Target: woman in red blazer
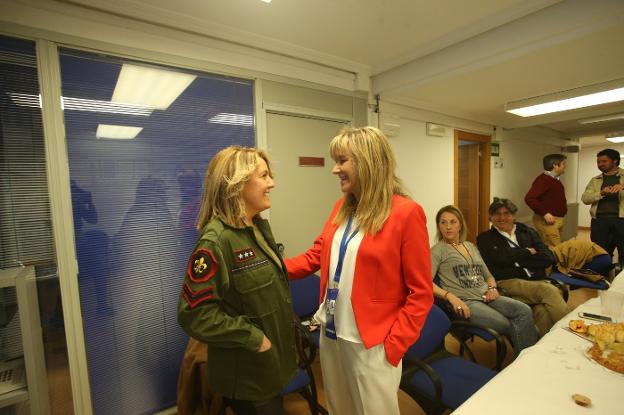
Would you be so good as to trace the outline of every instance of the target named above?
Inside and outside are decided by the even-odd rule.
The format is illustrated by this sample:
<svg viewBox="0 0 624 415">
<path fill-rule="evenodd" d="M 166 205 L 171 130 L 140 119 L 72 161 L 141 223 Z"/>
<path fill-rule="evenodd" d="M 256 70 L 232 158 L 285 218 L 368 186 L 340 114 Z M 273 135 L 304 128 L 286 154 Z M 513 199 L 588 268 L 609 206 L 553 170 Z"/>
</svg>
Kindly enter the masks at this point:
<svg viewBox="0 0 624 415">
<path fill-rule="evenodd" d="M 399 414 L 397 395 L 401 372 L 401 360 L 407 348 L 416 341 L 433 301 L 428 233 L 423 208 L 406 196 L 402 184 L 395 174 L 396 162 L 387 138 L 379 129 L 372 127 L 343 129 L 330 143 L 330 154 L 336 163 L 332 173 L 338 176 L 344 197 L 336 203 L 320 235 L 305 253 L 285 261 L 291 279 L 301 278 L 321 269 L 321 305 L 315 317 L 321 324 L 321 365 L 330 414 Z"/>
</svg>

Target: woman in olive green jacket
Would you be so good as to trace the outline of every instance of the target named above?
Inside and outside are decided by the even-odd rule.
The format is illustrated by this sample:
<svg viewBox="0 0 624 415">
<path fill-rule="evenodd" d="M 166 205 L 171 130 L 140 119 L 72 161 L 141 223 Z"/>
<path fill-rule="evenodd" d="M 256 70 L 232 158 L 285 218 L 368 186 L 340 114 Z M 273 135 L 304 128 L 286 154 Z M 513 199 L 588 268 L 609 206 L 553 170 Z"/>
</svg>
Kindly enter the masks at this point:
<svg viewBox="0 0 624 415">
<path fill-rule="evenodd" d="M 233 146 L 220 151 L 210 162 L 204 180 L 204 190 L 197 225 L 201 235 L 189 260 L 178 308 L 178 321 L 185 331 L 194 338 L 208 345 L 208 382 L 217 392 L 221 393 L 237 414 L 283 414 L 280 392 L 297 372 L 293 313 L 284 265 L 267 221 L 261 218 L 259 213 L 270 207 L 269 193 L 274 184 L 267 156 L 262 150 Z"/>
</svg>

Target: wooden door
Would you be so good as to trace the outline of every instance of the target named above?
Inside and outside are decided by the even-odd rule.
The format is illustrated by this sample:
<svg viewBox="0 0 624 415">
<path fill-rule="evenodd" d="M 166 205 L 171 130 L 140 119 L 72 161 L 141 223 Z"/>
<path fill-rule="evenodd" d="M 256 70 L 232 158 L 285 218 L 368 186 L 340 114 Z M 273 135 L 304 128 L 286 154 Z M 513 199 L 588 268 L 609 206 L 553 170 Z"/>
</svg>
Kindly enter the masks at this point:
<svg viewBox="0 0 624 415">
<path fill-rule="evenodd" d="M 487 211 L 490 201 L 490 143 L 491 137 L 459 130 L 455 130 L 455 205 L 461 210 L 465 217 L 468 231 L 467 240 L 475 243 L 477 234 L 489 228 L 489 219 Z"/>
<path fill-rule="evenodd" d="M 468 240 L 474 242 L 479 228 L 479 195 L 480 191 L 479 186 L 479 160 L 480 144 L 472 142 L 460 141 L 459 146 L 459 165 L 458 200 L 457 207 L 461 210 L 465 217 L 468 232 L 467 237 Z"/>
</svg>

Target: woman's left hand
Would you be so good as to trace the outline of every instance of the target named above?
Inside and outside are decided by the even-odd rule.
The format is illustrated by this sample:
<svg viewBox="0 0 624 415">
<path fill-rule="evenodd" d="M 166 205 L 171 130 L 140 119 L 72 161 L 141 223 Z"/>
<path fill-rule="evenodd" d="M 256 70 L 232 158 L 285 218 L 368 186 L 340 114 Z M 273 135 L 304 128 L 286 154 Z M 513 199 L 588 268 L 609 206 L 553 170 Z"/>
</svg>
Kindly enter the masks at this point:
<svg viewBox="0 0 624 415">
<path fill-rule="evenodd" d="M 484 297 L 484 302 L 487 303 L 488 303 L 498 298 L 500 295 L 497 289 L 488 289 L 485 294 Z"/>
</svg>

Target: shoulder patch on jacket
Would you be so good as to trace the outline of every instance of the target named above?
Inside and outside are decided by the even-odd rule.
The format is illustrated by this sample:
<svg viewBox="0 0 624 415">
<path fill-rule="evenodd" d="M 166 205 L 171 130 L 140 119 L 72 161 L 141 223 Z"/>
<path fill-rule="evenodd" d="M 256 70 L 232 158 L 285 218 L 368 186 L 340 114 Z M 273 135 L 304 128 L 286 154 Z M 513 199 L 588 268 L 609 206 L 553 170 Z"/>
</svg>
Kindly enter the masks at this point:
<svg viewBox="0 0 624 415">
<path fill-rule="evenodd" d="M 185 283 L 183 287 L 183 295 L 190 307 L 192 309 L 202 303 L 210 300 L 215 298 L 214 293 L 214 289 L 212 286 L 198 291 L 194 291 Z"/>
<path fill-rule="evenodd" d="M 187 274 L 191 281 L 196 282 L 196 283 L 209 281 L 216 273 L 218 268 L 216 260 L 213 253 L 209 250 L 204 248 L 200 248 L 193 253 L 190 258 L 187 267 Z"/>
</svg>

